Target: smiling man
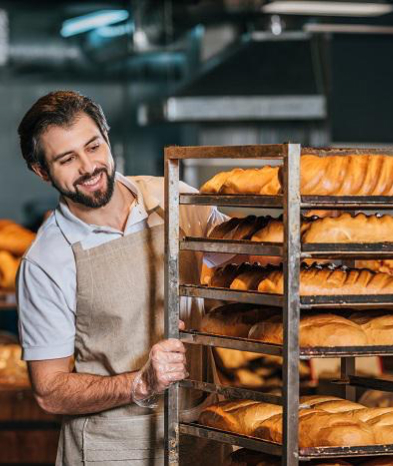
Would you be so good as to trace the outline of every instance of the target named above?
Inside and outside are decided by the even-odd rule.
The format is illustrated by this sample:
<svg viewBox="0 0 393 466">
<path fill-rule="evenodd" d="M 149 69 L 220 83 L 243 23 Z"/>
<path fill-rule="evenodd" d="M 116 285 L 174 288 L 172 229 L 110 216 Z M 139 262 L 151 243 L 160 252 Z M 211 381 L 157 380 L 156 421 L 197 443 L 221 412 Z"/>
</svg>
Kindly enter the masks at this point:
<svg viewBox="0 0 393 466">
<path fill-rule="evenodd" d="M 162 399 L 161 394 L 170 384 L 188 376 L 198 379 L 207 368 L 203 366 L 201 348 L 187 348 L 187 366 L 184 346 L 178 340 L 163 340 L 164 183 L 162 177 L 125 177 L 116 172 L 108 136 L 109 128 L 101 108 L 88 98 L 72 91 L 58 91 L 40 98 L 25 115 L 19 127 L 21 150 L 29 168 L 60 193 L 59 205 L 40 229 L 35 242 L 23 258 L 18 277 L 18 303 L 21 341 L 24 359 L 28 362 L 35 398 L 45 411 L 64 415 L 56 464 L 74 466 L 85 464 L 150 466 L 164 465 Z M 204 207 L 180 208 L 181 234 L 202 236 L 223 218 L 215 209 Z M 224 451 L 217 443 L 209 444 L 184 436 L 181 446 L 181 464 L 219 465 Z M 204 310 L 198 300 L 184 299 L 181 303 L 181 317 L 187 326 L 197 329 Z M 202 257 L 189 253 L 184 258 L 183 279 L 190 281 L 198 280 Z M 192 416 L 202 401 L 200 393 L 192 392 L 183 395 L 184 416 Z M 180 187 L 184 193 L 194 189 L 182 183 Z"/>
</svg>

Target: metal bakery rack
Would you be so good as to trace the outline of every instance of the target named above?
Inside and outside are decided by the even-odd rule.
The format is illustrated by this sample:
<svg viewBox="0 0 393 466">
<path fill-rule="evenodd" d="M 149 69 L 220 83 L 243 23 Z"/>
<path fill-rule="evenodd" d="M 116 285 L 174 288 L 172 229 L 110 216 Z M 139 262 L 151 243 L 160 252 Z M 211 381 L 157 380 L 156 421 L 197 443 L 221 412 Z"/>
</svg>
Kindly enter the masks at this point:
<svg viewBox="0 0 393 466">
<path fill-rule="evenodd" d="M 172 385 L 166 393 L 165 422 L 167 448 L 166 465 L 179 465 L 179 438 L 182 433 L 282 456 L 282 465 L 297 466 L 300 460 L 393 454 L 393 444 L 358 447 L 336 447 L 298 448 L 299 371 L 298 364 L 299 359 L 340 357 L 344 397 L 354 400 L 356 386 L 393 392 L 393 382 L 356 376 L 355 357 L 375 355 L 393 355 L 393 346 L 299 348 L 299 321 L 301 308 L 328 308 L 393 306 L 393 295 L 299 296 L 300 260 L 313 257 L 349 259 L 358 258 L 370 259 L 393 258 L 393 243 L 353 244 L 300 244 L 301 211 L 312 209 L 357 210 L 380 210 L 393 208 L 393 197 L 327 196 L 300 196 L 300 159 L 302 152 L 321 156 L 359 154 L 381 154 L 393 156 L 393 150 L 357 149 L 304 149 L 298 144 L 289 143 L 280 145 L 183 147 L 169 147 L 165 149 L 166 209 L 166 337 L 177 338 L 186 343 L 208 346 L 215 346 L 272 355 L 283 356 L 283 388 L 281 397 L 249 390 L 188 379 Z M 283 405 L 283 445 L 203 426 L 196 423 L 180 422 L 178 401 L 179 387 L 192 388 L 233 398 L 247 398 Z M 179 283 L 179 257 L 182 250 L 268 256 L 281 256 L 283 260 L 284 282 L 284 295 L 263 294 L 255 291 L 241 291 Z M 191 330 L 179 331 L 179 300 L 181 296 L 222 300 L 281 307 L 283 311 L 284 345 L 268 344 L 248 339 L 213 335 Z M 179 165 L 182 160 L 200 158 L 280 160 L 282 164 L 282 178 L 283 194 L 277 196 L 243 195 L 179 194 Z M 284 243 L 280 244 L 198 238 L 179 238 L 179 205 L 208 205 L 283 209 L 284 229 Z"/>
</svg>

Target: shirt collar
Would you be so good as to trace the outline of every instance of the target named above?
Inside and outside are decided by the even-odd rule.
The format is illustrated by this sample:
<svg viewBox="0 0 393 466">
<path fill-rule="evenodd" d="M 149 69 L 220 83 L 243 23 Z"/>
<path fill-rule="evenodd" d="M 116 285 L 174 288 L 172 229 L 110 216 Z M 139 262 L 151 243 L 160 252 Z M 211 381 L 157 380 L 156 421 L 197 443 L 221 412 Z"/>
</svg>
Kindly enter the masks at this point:
<svg viewBox="0 0 393 466">
<path fill-rule="evenodd" d="M 86 223 L 72 213 L 63 197 L 60 197 L 59 204 L 55 211 L 55 216 L 56 222 L 63 234 L 65 238 L 70 245 L 83 241 L 88 236 L 98 229 L 102 231 L 114 232 L 114 229 L 110 227 L 104 227 Z M 158 200 L 153 196 L 149 195 L 147 191 L 140 189 L 137 184 L 133 182 L 130 178 L 116 172 L 115 178 L 116 182 L 119 182 L 126 186 L 133 194 L 136 198 L 136 202 L 146 209 L 147 214 L 150 214 L 159 204 Z"/>
</svg>

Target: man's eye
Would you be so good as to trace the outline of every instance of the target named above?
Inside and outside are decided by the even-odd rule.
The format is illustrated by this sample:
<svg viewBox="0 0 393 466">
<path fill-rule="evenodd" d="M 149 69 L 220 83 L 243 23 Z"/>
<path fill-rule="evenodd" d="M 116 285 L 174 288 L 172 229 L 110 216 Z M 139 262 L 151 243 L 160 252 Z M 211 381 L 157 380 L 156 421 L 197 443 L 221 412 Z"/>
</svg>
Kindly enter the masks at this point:
<svg viewBox="0 0 393 466">
<path fill-rule="evenodd" d="M 60 164 L 62 165 L 70 163 L 72 160 L 73 162 L 74 157 L 69 157 L 69 158 L 61 160 Z"/>
<path fill-rule="evenodd" d="M 95 151 L 99 148 L 100 145 L 98 144 L 94 144 L 96 145 L 90 146 L 89 150 L 94 152 Z"/>
</svg>

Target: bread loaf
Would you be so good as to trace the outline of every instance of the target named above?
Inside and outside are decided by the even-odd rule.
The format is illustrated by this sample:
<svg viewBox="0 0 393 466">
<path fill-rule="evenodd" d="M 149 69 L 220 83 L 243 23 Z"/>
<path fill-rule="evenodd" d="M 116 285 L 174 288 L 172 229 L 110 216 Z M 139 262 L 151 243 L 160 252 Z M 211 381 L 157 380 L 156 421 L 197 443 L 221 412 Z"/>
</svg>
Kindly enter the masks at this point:
<svg viewBox="0 0 393 466">
<path fill-rule="evenodd" d="M 364 422 L 367 422 L 384 414 L 391 413 L 393 412 L 393 408 L 391 407 L 381 408 L 377 407 L 375 408 L 365 408 L 358 410 L 354 410 L 351 414 L 354 418 L 360 420 Z"/>
<path fill-rule="evenodd" d="M 372 429 L 374 433 L 376 442 L 378 444 L 393 444 L 393 411 L 386 413 L 368 420 L 367 423 Z"/>
<path fill-rule="evenodd" d="M 331 399 L 326 399 L 326 397 L 317 395 L 315 396 L 304 396 L 300 398 L 300 407 L 306 409 L 311 408 L 325 411 L 331 413 L 343 413 L 351 411 L 363 410 L 364 406 L 360 404 L 336 397 L 331 397 Z M 360 419 L 354 418 L 358 421 Z"/>
<path fill-rule="evenodd" d="M 270 217 L 256 217 L 255 215 L 251 215 L 243 218 L 234 217 L 218 225 L 212 230 L 208 236 L 211 239 L 222 239 L 241 240 L 250 239 L 254 233 L 260 229 L 269 221 Z"/>
<path fill-rule="evenodd" d="M 218 429 L 239 433 L 246 435 L 251 435 L 256 423 L 264 420 L 273 415 L 282 412 L 282 406 L 265 403 L 256 402 L 251 400 L 237 400 L 235 401 L 224 401 L 208 407 L 201 412 L 198 422 L 204 425 Z"/>
<path fill-rule="evenodd" d="M 313 314 L 301 316 L 299 327 L 300 332 L 299 343 L 300 347 L 307 347 L 324 346 L 328 347 L 341 346 L 363 346 L 368 344 L 368 340 L 366 334 L 358 325 L 343 317 L 332 314 Z M 250 329 L 249 338 L 262 341 L 266 343 L 278 344 L 283 345 L 283 325 L 282 316 L 276 315 L 264 321 L 258 322 Z"/>
<path fill-rule="evenodd" d="M 359 325 L 366 335 L 370 345 L 393 345 L 393 314 L 388 311 L 380 312 L 364 311 L 366 312 L 357 312 L 350 315 L 349 319 L 353 322 Z"/>
<path fill-rule="evenodd" d="M 303 195 L 328 196 L 393 196 L 393 158 L 385 155 L 364 155 L 328 156 L 322 157 L 306 154 L 301 157 L 300 184 L 300 190 Z M 237 168 L 229 172 L 223 172 L 216 175 L 201 187 L 201 193 L 226 194 L 247 194 L 276 195 L 282 193 L 282 187 L 279 167 L 264 166 L 260 169 L 241 169 Z"/>
<path fill-rule="evenodd" d="M 300 273 L 300 295 L 304 296 L 311 295 L 356 295 L 391 294 L 393 291 L 393 278 L 386 274 L 380 273 L 376 273 L 363 269 L 359 270 L 353 269 L 322 267 L 313 266 L 308 268 L 303 268 Z M 261 281 L 258 286 L 258 291 L 262 293 L 275 294 L 283 294 L 283 272 L 280 270 L 276 270 L 269 273 L 266 278 Z"/>
<path fill-rule="evenodd" d="M 356 260 L 355 263 L 356 268 L 364 268 L 377 272 L 385 273 L 390 275 L 393 276 L 393 260 L 389 259 L 382 259 L 380 260 Z"/>
<path fill-rule="evenodd" d="M 228 264 L 223 267 L 219 267 L 214 273 L 210 280 L 210 286 L 215 287 L 220 287 L 229 288 L 233 281 L 239 276 L 246 273 L 245 277 L 249 276 L 248 273 L 251 272 L 251 278 L 254 273 L 266 272 L 264 271 L 266 270 L 257 263 L 250 263 L 246 262 L 239 265 L 237 264 Z"/>
<path fill-rule="evenodd" d="M 217 354 L 222 366 L 223 366 L 227 369 L 235 369 L 240 368 L 246 366 L 249 362 L 262 357 L 260 353 L 256 353 L 224 348 L 216 347 L 214 349 Z"/>
<path fill-rule="evenodd" d="M 247 338 L 250 329 L 255 323 L 267 318 L 274 312 L 274 310 L 240 303 L 236 303 L 218 307 L 212 310 L 202 318 L 200 330 L 203 332 L 229 336 L 243 337 Z"/>
</svg>

